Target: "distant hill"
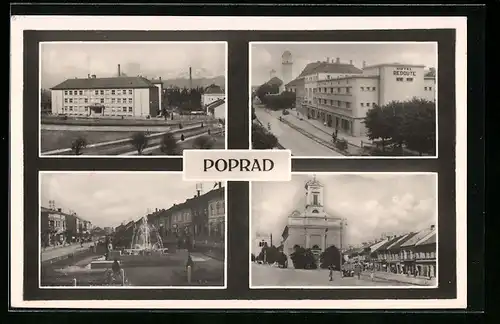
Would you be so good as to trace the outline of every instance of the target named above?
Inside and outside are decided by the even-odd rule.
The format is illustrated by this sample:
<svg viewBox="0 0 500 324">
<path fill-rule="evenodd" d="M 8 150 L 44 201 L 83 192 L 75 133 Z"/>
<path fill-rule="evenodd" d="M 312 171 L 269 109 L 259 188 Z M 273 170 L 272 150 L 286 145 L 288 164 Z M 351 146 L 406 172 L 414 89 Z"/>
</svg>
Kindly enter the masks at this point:
<svg viewBox="0 0 500 324">
<path fill-rule="evenodd" d="M 224 89 L 225 89 L 225 76 L 216 76 L 218 77 L 204 78 L 206 77 L 198 78 L 192 78 L 192 87 L 207 87 L 213 84 L 217 85 Z M 174 78 L 172 79 L 162 80 L 164 87 L 175 86 L 180 88 L 189 87 L 189 78 Z"/>
</svg>

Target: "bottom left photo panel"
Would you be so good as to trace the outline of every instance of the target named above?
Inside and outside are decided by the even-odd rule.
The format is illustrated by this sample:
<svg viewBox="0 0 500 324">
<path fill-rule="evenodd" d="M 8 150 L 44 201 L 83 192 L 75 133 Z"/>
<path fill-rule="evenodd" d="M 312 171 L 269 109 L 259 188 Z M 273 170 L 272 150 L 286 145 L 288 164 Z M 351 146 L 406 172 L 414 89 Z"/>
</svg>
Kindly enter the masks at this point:
<svg viewBox="0 0 500 324">
<path fill-rule="evenodd" d="M 39 205 L 39 288 L 143 288 L 147 287 L 181 289 L 224 289 L 226 285 L 226 182 L 201 182 L 183 181 L 182 172 L 133 172 L 111 171 L 60 172 L 44 171 L 39 173 L 40 198 Z"/>
</svg>

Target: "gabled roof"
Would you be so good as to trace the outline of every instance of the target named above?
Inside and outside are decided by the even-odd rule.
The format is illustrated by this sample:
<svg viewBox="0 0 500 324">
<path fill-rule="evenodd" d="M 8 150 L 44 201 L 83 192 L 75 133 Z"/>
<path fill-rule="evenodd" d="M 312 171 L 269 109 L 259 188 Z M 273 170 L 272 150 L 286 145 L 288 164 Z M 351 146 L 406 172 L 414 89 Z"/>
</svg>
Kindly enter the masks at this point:
<svg viewBox="0 0 500 324">
<path fill-rule="evenodd" d="M 403 237 L 401 236 L 397 236 L 390 239 L 378 248 L 378 251 L 384 251 L 388 249 L 388 247 L 389 247 Z"/>
<path fill-rule="evenodd" d="M 81 89 L 102 89 L 125 88 L 149 88 L 156 87 L 152 82 L 145 78 L 141 77 L 110 77 L 108 78 L 83 78 L 69 79 L 51 88 L 51 90 Z"/>
<path fill-rule="evenodd" d="M 287 84 L 285 85 L 288 86 L 296 86 L 304 84 L 304 79 L 302 78 L 298 79 L 295 79 L 293 80 Z"/>
<path fill-rule="evenodd" d="M 220 86 L 213 84 L 212 84 L 208 86 L 204 89 L 204 94 L 224 94 L 224 92 Z"/>
<path fill-rule="evenodd" d="M 401 245 L 405 243 L 405 242 L 413 237 L 416 233 L 411 232 L 402 236 L 402 237 L 387 248 L 387 250 L 395 250 L 401 247 Z"/>
<path fill-rule="evenodd" d="M 364 72 L 360 69 L 355 67 L 354 65 L 341 63 L 317 62 L 309 63 L 300 74 L 297 78 L 301 78 L 311 74 L 318 73 L 328 73 L 349 74 L 361 74 Z"/>
<path fill-rule="evenodd" d="M 268 81 L 265 83 L 269 85 L 274 85 L 281 86 L 283 83 L 283 81 L 277 77 L 274 77 L 272 78 Z"/>
<path fill-rule="evenodd" d="M 430 244 L 435 244 L 436 242 L 436 232 L 434 228 L 432 228 L 427 235 L 421 238 L 415 245 L 418 246 Z"/>
<path fill-rule="evenodd" d="M 415 235 L 402 244 L 401 243 L 401 247 L 407 247 L 412 246 L 414 245 L 434 231 L 434 229 L 432 228 L 428 228 L 415 233 Z"/>
<path fill-rule="evenodd" d="M 370 246 L 370 251 L 371 253 L 375 252 L 380 249 L 381 245 L 382 246 L 389 241 L 387 238 L 385 239 L 375 243 L 374 244 Z"/>
</svg>

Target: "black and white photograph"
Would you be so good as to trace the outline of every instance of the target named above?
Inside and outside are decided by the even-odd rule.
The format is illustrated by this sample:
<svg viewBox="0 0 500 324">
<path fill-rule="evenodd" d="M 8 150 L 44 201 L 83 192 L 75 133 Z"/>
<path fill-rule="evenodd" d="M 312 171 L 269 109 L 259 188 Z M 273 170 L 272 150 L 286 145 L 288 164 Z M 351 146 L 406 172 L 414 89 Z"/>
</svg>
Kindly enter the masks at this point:
<svg viewBox="0 0 500 324">
<path fill-rule="evenodd" d="M 361 287 L 372 288 L 388 287 L 393 288 L 437 288 L 437 175 L 432 173 L 326 173 L 310 174 L 294 173 L 290 182 L 253 182 L 251 188 L 251 222 L 250 235 L 251 259 L 250 272 L 251 288 L 357 288 Z"/>
<path fill-rule="evenodd" d="M 225 149 L 227 44 L 223 42 L 42 42 L 40 46 L 40 149 L 41 156 L 163 156 L 180 156 L 184 149 Z"/>
<path fill-rule="evenodd" d="M 225 276 L 226 198 L 224 182 L 209 183 L 183 182 L 181 173 L 163 172 L 40 172 L 40 221 L 39 225 L 40 259 L 40 288 L 139 288 L 143 287 L 221 289 L 226 286 Z"/>
<path fill-rule="evenodd" d="M 302 42 L 296 43 L 250 42 L 250 74 L 252 121 L 251 140 L 253 149 L 290 149 L 295 157 L 341 157 L 345 156 L 368 157 L 386 156 L 395 157 L 437 157 L 437 42 L 407 42 L 375 43 L 367 42 L 345 43 L 328 43 Z"/>
</svg>

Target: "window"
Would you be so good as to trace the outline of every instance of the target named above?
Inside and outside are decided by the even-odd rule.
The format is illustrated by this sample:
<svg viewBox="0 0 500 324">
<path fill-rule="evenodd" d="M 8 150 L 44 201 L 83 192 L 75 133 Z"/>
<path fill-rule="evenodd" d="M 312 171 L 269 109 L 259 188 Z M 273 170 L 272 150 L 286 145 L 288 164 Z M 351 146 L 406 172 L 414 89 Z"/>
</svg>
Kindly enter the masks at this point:
<svg viewBox="0 0 500 324">
<path fill-rule="evenodd" d="M 407 78 L 406 81 L 411 82 L 413 81 L 413 78 Z"/>
<path fill-rule="evenodd" d="M 100 95 L 104 95 L 104 90 L 100 90 Z"/>
<path fill-rule="evenodd" d="M 370 103 L 366 103 L 366 106 L 369 107 L 370 107 Z"/>
<path fill-rule="evenodd" d="M 372 91 L 375 91 L 376 89 L 376 87 L 372 87 Z"/>
<path fill-rule="evenodd" d="M 115 95 L 115 90 L 111 90 L 111 94 L 114 95 Z"/>
<path fill-rule="evenodd" d="M 133 108 L 131 107 L 129 107 L 129 112 L 133 112 Z"/>
<path fill-rule="evenodd" d="M 121 98 L 117 98 L 117 103 L 121 103 Z"/>
<path fill-rule="evenodd" d="M 68 91 L 64 91 L 64 95 L 68 95 Z"/>
<path fill-rule="evenodd" d="M 313 205 L 318 205 L 319 201 L 319 195 L 316 193 L 314 193 L 313 196 Z"/>
<path fill-rule="evenodd" d="M 424 90 L 427 91 L 428 89 L 428 87 L 424 87 Z"/>
<path fill-rule="evenodd" d="M 128 92 L 131 96 L 133 92 L 132 91 L 132 90 L 129 90 Z"/>
<path fill-rule="evenodd" d="M 361 107 L 364 107 L 364 103 L 361 103 Z"/>
<path fill-rule="evenodd" d="M 128 100 L 129 103 L 132 103 L 133 101 L 132 97 L 131 99 L 130 97 Z"/>
<path fill-rule="evenodd" d="M 429 91 L 432 91 L 432 87 L 429 87 Z"/>
<path fill-rule="evenodd" d="M 115 98 L 112 98 L 111 100 L 111 104 L 112 102 L 114 105 L 115 101 Z"/>
<path fill-rule="evenodd" d="M 64 100 L 65 103 L 68 103 L 68 99 L 66 97 Z"/>
<path fill-rule="evenodd" d="M 84 103 L 88 103 L 88 99 L 86 97 L 84 100 Z"/>
<path fill-rule="evenodd" d="M 364 91 L 364 87 L 361 87 L 361 91 Z"/>
<path fill-rule="evenodd" d="M 127 90 L 123 90 L 123 94 L 126 95 L 127 94 Z"/>
<path fill-rule="evenodd" d="M 403 78 L 399 77 L 397 78 L 396 79 L 397 82 L 402 82 L 403 80 Z"/>
<path fill-rule="evenodd" d="M 350 93 L 350 88 L 348 87 L 346 87 L 346 93 Z"/>
<path fill-rule="evenodd" d="M 373 102 L 372 105 L 372 107 L 375 107 L 376 105 L 377 104 Z"/>
<path fill-rule="evenodd" d="M 71 97 L 69 100 L 69 103 L 73 103 L 73 99 Z"/>
<path fill-rule="evenodd" d="M 351 108 L 351 103 L 350 102 L 346 102 L 346 108 L 349 108 L 347 109 Z"/>
<path fill-rule="evenodd" d="M 104 99 L 102 99 L 104 98 L 100 99 L 100 103 L 104 103 Z"/>
<path fill-rule="evenodd" d="M 83 91 L 81 89 L 79 92 L 79 95 L 83 95 Z"/>
<path fill-rule="evenodd" d="M 69 93 L 69 95 L 73 95 L 73 91 L 70 90 Z M 75 93 L 76 95 L 76 90 Z"/>
<path fill-rule="evenodd" d="M 127 112 L 127 107 L 123 107 L 122 110 L 123 112 Z"/>
<path fill-rule="evenodd" d="M 99 93 L 99 91 L 97 90 L 95 90 L 95 95 L 98 95 Z"/>
</svg>

